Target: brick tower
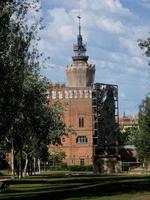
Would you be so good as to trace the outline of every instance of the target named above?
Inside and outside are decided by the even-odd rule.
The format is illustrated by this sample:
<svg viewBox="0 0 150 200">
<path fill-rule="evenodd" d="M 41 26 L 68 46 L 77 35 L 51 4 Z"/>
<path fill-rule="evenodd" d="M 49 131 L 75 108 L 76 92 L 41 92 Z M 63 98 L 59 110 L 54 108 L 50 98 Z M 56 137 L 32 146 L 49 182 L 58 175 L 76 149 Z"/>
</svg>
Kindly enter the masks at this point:
<svg viewBox="0 0 150 200">
<path fill-rule="evenodd" d="M 79 20 L 79 33 L 77 37 L 77 43 L 78 44 L 74 45 L 73 51 L 74 49 L 75 56 L 72 57 L 73 61 L 73 64 L 71 64 L 66 67 L 66 71 L 68 82 L 68 86 L 71 87 L 85 87 L 90 86 L 92 85 L 94 81 L 95 71 L 95 65 L 89 64 L 88 61 L 88 56 L 86 56 L 86 46 L 87 45 L 83 44 L 81 32 L 80 17 L 81 16 L 78 16 Z"/>
<path fill-rule="evenodd" d="M 66 156 L 64 161 L 69 165 L 92 165 L 93 161 L 93 132 L 92 109 L 92 86 L 94 82 L 95 69 L 95 65 L 89 64 L 88 61 L 88 56 L 86 56 L 86 45 L 83 44 L 81 32 L 80 17 L 78 17 L 79 21 L 79 32 L 77 38 L 77 44 L 73 46 L 73 49 L 75 54 L 72 58 L 74 64 L 67 65 L 66 69 L 66 73 L 68 81 L 67 85 L 61 84 L 50 84 L 50 104 L 57 102 L 61 103 L 65 106 L 65 110 L 63 115 L 63 119 L 66 126 L 67 127 L 71 128 L 72 132 L 68 136 L 64 135 L 61 139 L 62 145 L 58 146 L 54 146 L 50 145 L 49 151 L 52 151 L 58 149 L 64 152 Z"/>
<path fill-rule="evenodd" d="M 86 46 L 83 42 L 81 31 L 80 16 L 79 17 L 79 32 L 77 38 L 77 44 L 73 46 L 73 48 L 75 55 L 72 57 L 73 63 L 66 66 L 66 73 L 68 82 L 67 85 L 63 84 L 50 84 L 50 92 L 49 99 L 50 104 L 57 102 L 62 103 L 65 107 L 63 115 L 63 119 L 66 127 L 70 128 L 71 132 L 70 134 L 62 136 L 61 141 L 62 144 L 57 146 L 49 145 L 49 151 L 59 150 L 64 152 L 66 156 L 64 162 L 68 165 L 92 165 L 96 165 L 98 159 L 105 158 L 104 151 L 105 153 L 107 149 L 108 154 L 111 155 L 110 159 L 110 163 L 116 163 L 116 157 L 112 156 L 112 149 L 114 152 L 114 144 L 116 140 L 115 134 L 115 130 L 116 125 L 115 120 L 118 115 L 118 89 L 116 85 L 105 84 L 99 83 L 94 83 L 95 69 L 95 65 L 88 63 L 88 57 L 86 54 Z M 115 161 L 112 162 L 112 157 Z M 102 164 L 101 168 L 103 168 Z M 99 165 L 98 168 L 100 169 Z"/>
</svg>

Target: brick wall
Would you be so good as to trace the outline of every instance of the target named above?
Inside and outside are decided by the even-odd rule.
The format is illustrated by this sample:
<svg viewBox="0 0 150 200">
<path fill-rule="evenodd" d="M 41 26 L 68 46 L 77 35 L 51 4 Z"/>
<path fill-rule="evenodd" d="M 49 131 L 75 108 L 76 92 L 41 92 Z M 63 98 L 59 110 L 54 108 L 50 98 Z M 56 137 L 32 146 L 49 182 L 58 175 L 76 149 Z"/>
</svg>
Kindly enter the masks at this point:
<svg viewBox="0 0 150 200">
<path fill-rule="evenodd" d="M 90 87 L 80 88 L 75 88 L 63 87 L 56 85 L 54 86 L 56 87 L 51 87 L 50 95 L 50 99 L 49 103 L 52 104 L 57 101 L 58 101 L 65 105 L 65 109 L 63 118 L 67 128 L 68 127 L 71 128 L 71 132 L 67 136 L 65 135 L 61 137 L 62 144 L 61 146 L 57 146 L 57 149 L 60 149 L 65 152 L 66 156 L 65 158 L 65 162 L 69 165 L 78 165 L 83 164 L 88 165 L 92 164 L 93 146 L 93 141 L 92 120 L 92 108 L 91 89 Z M 56 150 L 56 146 L 49 145 L 49 151 Z M 83 120 L 83 124 L 80 124 L 79 120 Z M 65 91 L 69 93 L 65 97 Z M 59 96 L 60 92 L 62 94 Z M 55 94 L 52 92 L 55 91 Z"/>
</svg>

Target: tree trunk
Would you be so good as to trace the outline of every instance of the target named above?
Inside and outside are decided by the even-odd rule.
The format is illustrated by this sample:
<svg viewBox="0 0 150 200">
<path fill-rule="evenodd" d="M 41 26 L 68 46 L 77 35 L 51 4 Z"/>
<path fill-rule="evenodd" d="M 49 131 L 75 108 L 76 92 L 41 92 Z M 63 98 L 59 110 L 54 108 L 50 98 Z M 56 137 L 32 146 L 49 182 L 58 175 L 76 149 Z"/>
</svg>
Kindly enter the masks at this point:
<svg viewBox="0 0 150 200">
<path fill-rule="evenodd" d="M 36 168 L 36 158 L 34 156 L 34 174 L 35 176 Z"/>
<path fill-rule="evenodd" d="M 27 169 L 28 162 L 28 158 L 26 154 L 25 166 L 24 167 L 24 172 L 23 173 L 25 177 Z"/>
<path fill-rule="evenodd" d="M 28 172 L 30 177 L 32 174 L 32 158 L 29 158 L 29 171 Z"/>
<path fill-rule="evenodd" d="M 40 159 L 38 159 L 38 170 L 40 174 L 41 172 L 41 166 Z"/>
<path fill-rule="evenodd" d="M 11 136 L 11 146 L 12 144 L 11 148 L 12 146 L 11 153 L 11 174 L 14 179 L 15 175 L 15 169 L 14 156 L 15 158 L 14 153 L 14 144 L 13 131 L 13 127 L 11 124 L 11 127 L 9 131 Z"/>
<path fill-rule="evenodd" d="M 12 143 L 11 156 L 11 169 L 12 177 L 16 176 L 15 175 L 14 164 L 14 149 L 13 140 L 12 138 Z"/>
<path fill-rule="evenodd" d="M 20 173 L 20 178 L 22 178 L 22 146 L 20 149 L 20 171 L 19 169 Z"/>
</svg>

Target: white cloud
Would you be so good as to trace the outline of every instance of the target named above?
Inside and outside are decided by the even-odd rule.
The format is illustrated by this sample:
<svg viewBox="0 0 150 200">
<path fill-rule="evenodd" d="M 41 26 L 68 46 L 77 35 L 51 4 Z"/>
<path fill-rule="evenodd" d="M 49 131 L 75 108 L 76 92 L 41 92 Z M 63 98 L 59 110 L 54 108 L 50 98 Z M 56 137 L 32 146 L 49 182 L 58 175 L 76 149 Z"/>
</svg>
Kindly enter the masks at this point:
<svg viewBox="0 0 150 200">
<path fill-rule="evenodd" d="M 137 39 L 136 41 L 134 37 L 134 39 L 130 37 L 131 38 L 123 37 L 119 37 L 119 40 L 120 44 L 122 47 L 123 48 L 126 50 L 127 50 L 128 53 L 132 55 L 137 55 L 139 52 L 140 51 L 137 43 Z"/>
<path fill-rule="evenodd" d="M 102 0 L 81 0 L 80 7 L 81 5 L 81 11 L 82 9 L 85 10 L 90 10 L 88 9 L 95 11 L 100 11 L 98 12 L 104 11 L 102 12 L 107 12 L 123 16 L 129 16 L 133 15 L 129 9 L 128 8 L 124 8 L 121 3 L 120 0 L 104 0 L 106 1 Z"/>
<path fill-rule="evenodd" d="M 140 24 L 137 18 L 133 17 L 134 15 L 129 8 L 124 7 L 122 3 L 120 3 L 126 0 L 81 0 L 81 6 L 80 4 L 82 15 L 82 33 L 84 41 L 88 40 L 88 55 L 90 56 L 89 63 L 93 63 L 96 64 L 96 81 L 99 82 L 118 84 L 120 89 L 119 90 L 120 96 L 129 96 L 134 97 L 139 100 L 145 91 L 142 86 L 147 84 L 147 82 L 143 82 L 148 76 L 148 71 L 147 62 L 137 44 L 137 40 L 140 38 L 146 38 L 149 31 L 149 27 L 146 23 Z M 65 66 L 71 62 L 71 57 L 73 53 L 72 48 L 73 43 L 75 43 L 78 31 L 78 22 L 76 17 L 79 11 L 79 1 L 73 0 L 52 0 L 48 3 L 52 5 L 46 12 L 46 19 L 47 25 L 41 36 L 40 49 L 51 57 L 50 66 L 55 66 L 49 68 L 46 74 L 49 76 L 52 81 L 63 80 L 65 79 Z M 136 105 L 132 102 L 128 102 L 131 112 L 137 110 L 132 106 Z M 122 103 L 120 108 L 123 110 Z M 48 0 L 44 0 L 46 4 Z M 138 17 L 138 11 L 136 14 Z M 139 93 L 136 93 L 137 89 Z"/>
<path fill-rule="evenodd" d="M 150 8 L 150 1 L 148 0 L 140 0 L 141 5 L 142 5 L 147 8 Z"/>
<path fill-rule="evenodd" d="M 97 20 L 97 24 L 99 27 L 100 28 L 112 33 L 121 33 L 125 32 L 125 28 L 123 24 L 119 21 L 115 21 L 111 19 L 104 16 L 105 17 L 102 17 Z"/>
<path fill-rule="evenodd" d="M 136 68 L 130 68 L 132 67 L 128 68 L 125 68 L 125 70 L 128 74 L 132 75 L 136 75 L 138 71 Z"/>
<path fill-rule="evenodd" d="M 56 7 L 65 7 L 67 9 L 78 9 L 78 13 L 79 12 L 79 8 L 81 9 L 81 13 L 84 9 L 85 10 L 97 11 L 102 12 L 100 11 L 107 12 L 123 16 L 129 16 L 133 15 L 131 11 L 127 8 L 123 7 L 120 0 L 52 0 L 49 2 L 46 1 L 48 0 L 44 0 L 42 1 L 48 4 L 48 2 L 51 6 Z"/>
<path fill-rule="evenodd" d="M 138 40 L 142 38 L 143 39 L 148 37 L 149 30 L 149 26 L 147 25 L 139 26 L 132 24 L 132 27 L 130 24 L 126 29 L 126 34 L 125 34 L 122 36 L 117 37 L 119 38 L 120 45 L 127 50 L 127 52 L 131 55 L 141 55 L 141 51 L 138 45 Z"/>
<path fill-rule="evenodd" d="M 42 0 L 44 5 L 44 3 L 47 5 L 49 5 L 49 7 L 56 7 L 60 8 L 61 7 L 65 7 L 67 9 L 71 9 L 77 7 L 79 7 L 79 1 L 77 0 Z"/>
<path fill-rule="evenodd" d="M 65 10 L 66 9 L 61 8 L 57 8 L 52 10 L 51 11 L 50 9 L 49 14 L 52 19 L 52 21 L 50 21 L 46 29 L 47 29 L 48 36 L 52 38 L 52 39 L 56 41 L 59 37 L 59 40 L 67 41 L 72 40 L 74 34 L 73 33 L 74 28 L 73 27 L 73 20 Z"/>
</svg>

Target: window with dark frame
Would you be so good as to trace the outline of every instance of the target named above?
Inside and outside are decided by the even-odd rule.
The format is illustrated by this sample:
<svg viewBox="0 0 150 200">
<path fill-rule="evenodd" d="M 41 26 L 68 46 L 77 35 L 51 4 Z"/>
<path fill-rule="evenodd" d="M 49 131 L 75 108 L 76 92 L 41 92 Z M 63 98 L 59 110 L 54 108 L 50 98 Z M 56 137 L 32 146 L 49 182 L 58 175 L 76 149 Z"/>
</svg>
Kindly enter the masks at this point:
<svg viewBox="0 0 150 200">
<path fill-rule="evenodd" d="M 82 128 L 84 127 L 84 117 L 79 117 L 79 127 Z"/>
</svg>

